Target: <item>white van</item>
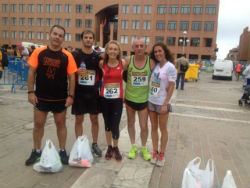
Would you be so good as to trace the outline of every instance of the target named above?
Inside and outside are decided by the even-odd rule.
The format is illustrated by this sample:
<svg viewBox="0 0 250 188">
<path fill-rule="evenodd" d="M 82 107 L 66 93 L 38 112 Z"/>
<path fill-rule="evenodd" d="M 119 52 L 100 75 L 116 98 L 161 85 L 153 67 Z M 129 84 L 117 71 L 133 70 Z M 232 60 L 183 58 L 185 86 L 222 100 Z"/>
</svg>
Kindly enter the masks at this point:
<svg viewBox="0 0 250 188">
<path fill-rule="evenodd" d="M 213 73 L 212 79 L 213 77 L 213 79 L 221 77 L 225 78 L 229 78 L 227 79 L 232 80 L 233 70 L 233 62 L 230 60 L 216 60 L 214 63 L 213 70 L 214 68 Z"/>
</svg>

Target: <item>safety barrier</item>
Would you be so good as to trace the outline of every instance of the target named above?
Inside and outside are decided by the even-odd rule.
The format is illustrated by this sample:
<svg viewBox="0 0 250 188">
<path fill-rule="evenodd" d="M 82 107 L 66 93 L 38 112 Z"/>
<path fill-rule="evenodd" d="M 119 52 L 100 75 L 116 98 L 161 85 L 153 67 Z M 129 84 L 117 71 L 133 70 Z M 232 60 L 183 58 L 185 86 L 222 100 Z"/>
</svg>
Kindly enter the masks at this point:
<svg viewBox="0 0 250 188">
<path fill-rule="evenodd" d="M 20 57 L 10 56 L 8 58 L 9 64 L 8 62 L 8 67 L 5 67 L 2 74 L 2 78 L 0 81 L 0 85 L 10 85 L 12 86 L 11 91 L 14 93 L 16 93 L 16 86 L 20 86 L 20 89 L 25 88 L 23 87 L 27 86 L 27 82 L 29 66 L 28 67 L 27 62 L 21 60 Z"/>
</svg>

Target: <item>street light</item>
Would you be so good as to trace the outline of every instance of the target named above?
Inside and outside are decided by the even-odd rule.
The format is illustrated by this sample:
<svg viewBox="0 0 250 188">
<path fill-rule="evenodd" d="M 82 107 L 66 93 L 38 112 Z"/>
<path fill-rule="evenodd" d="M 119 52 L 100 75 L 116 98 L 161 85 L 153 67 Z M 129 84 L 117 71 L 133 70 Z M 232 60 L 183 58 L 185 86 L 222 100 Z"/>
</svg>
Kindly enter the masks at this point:
<svg viewBox="0 0 250 188">
<path fill-rule="evenodd" d="M 184 31 L 183 34 L 184 38 L 183 36 L 183 39 L 178 40 L 182 43 L 182 52 L 183 56 L 185 54 L 184 51 L 185 53 L 184 48 L 187 42 L 188 44 L 189 40 L 188 39 L 186 40 L 187 31 Z"/>
</svg>

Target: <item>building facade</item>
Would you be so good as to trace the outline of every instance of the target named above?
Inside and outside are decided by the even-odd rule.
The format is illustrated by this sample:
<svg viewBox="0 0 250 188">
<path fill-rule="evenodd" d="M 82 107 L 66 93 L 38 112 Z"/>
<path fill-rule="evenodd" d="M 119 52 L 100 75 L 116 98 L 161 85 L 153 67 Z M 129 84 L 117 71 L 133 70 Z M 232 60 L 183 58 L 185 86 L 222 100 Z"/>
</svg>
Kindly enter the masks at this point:
<svg viewBox="0 0 250 188">
<path fill-rule="evenodd" d="M 71 46 L 75 48 L 81 48 L 81 42 L 80 35 L 83 30 L 88 29 L 93 30 L 96 34 L 96 41 L 98 45 L 103 46 L 111 39 L 118 40 L 121 44 L 123 55 L 129 55 L 133 52 L 131 46 L 134 38 L 138 36 L 144 37 L 148 46 L 147 50 L 149 52 L 153 44 L 158 41 L 165 42 L 176 58 L 184 54 L 190 59 L 206 59 L 211 60 L 216 57 L 215 53 L 218 22 L 219 0 L 141 0 L 133 1 L 135 0 L 72 0 L 68 1 L 64 0 L 32 0 L 2 0 L 0 3 L 1 8 L 0 15 L 1 22 L 0 27 L 0 45 L 8 44 L 9 45 L 14 45 L 21 41 L 45 44 L 48 42 L 49 30 L 52 25 L 57 24 L 64 26 L 66 30 L 64 47 Z"/>
<path fill-rule="evenodd" d="M 243 31 L 243 32 L 240 37 L 239 46 L 239 61 L 250 61 L 250 32 L 247 26 Z"/>
</svg>

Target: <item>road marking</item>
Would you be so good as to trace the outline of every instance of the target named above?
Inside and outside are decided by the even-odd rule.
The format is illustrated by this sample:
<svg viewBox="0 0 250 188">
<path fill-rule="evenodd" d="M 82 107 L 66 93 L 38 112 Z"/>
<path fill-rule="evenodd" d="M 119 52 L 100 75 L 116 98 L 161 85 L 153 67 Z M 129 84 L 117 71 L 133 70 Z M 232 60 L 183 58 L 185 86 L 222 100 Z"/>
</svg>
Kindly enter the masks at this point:
<svg viewBox="0 0 250 188">
<path fill-rule="evenodd" d="M 233 103 L 219 102 L 215 101 L 217 102 L 205 101 L 206 100 L 201 100 L 187 99 L 189 100 L 183 99 L 174 99 L 174 101 L 179 102 L 187 101 L 188 102 L 193 102 L 191 101 L 196 102 L 204 103 L 215 104 L 222 104 L 238 106 L 238 104 Z"/>
<path fill-rule="evenodd" d="M 204 119 L 217 120 L 222 121 L 235 122 L 239 123 L 250 124 L 250 121 L 240 120 L 230 119 L 224 118 L 210 117 L 195 115 L 189 114 L 177 113 L 174 112 L 170 114 L 172 115 L 184 117 L 199 118 Z"/>
</svg>

